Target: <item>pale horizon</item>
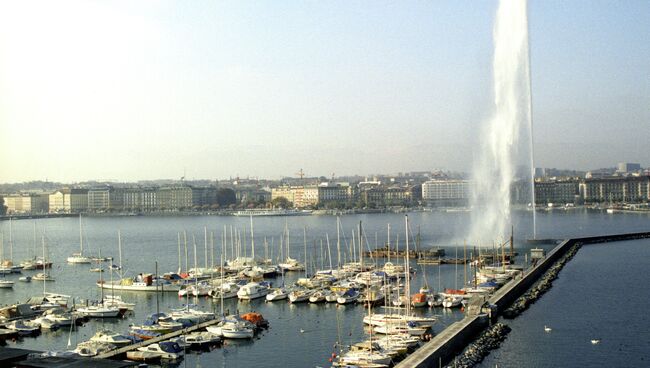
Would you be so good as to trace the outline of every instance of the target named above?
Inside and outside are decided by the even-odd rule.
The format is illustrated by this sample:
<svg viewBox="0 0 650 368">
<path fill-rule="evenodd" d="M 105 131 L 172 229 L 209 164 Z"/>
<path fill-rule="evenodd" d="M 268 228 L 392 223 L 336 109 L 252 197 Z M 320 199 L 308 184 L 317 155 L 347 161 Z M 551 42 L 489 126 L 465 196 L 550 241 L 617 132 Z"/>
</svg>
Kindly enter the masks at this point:
<svg viewBox="0 0 650 368">
<path fill-rule="evenodd" d="M 68 183 L 106 179 L 128 182 L 182 177 L 213 180 L 239 176 L 275 179 L 294 176 L 302 168 L 307 176 L 339 176 L 435 170 L 469 172 L 473 164 L 481 126 L 492 112 L 492 31 L 497 1 L 421 3 L 268 3 L 158 2 L 154 3 L 83 1 L 39 2 L 23 1 L 0 3 L 0 155 L 0 182 L 11 183 L 39 180 Z M 530 1 L 528 5 L 531 57 L 535 166 L 588 171 L 630 161 L 649 167 L 647 144 L 650 139 L 650 23 L 650 3 L 643 1 L 608 3 Z"/>
</svg>

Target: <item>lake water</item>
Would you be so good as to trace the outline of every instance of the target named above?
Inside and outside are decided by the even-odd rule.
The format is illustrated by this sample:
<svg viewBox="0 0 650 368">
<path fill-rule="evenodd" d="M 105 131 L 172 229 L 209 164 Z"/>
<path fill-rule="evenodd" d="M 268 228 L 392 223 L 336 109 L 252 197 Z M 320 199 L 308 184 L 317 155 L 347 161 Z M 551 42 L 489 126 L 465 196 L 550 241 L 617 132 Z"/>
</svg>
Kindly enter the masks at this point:
<svg viewBox="0 0 650 368">
<path fill-rule="evenodd" d="M 190 354 L 181 364 L 194 367 L 207 366 L 247 367 L 261 364 L 271 367 L 302 367 L 329 366 L 328 359 L 338 338 L 346 345 L 363 340 L 364 332 L 361 320 L 365 312 L 361 306 L 312 305 L 308 304 L 291 305 L 285 302 L 265 303 L 261 300 L 245 303 L 229 299 L 223 307 L 232 311 L 259 311 L 270 321 L 270 328 L 251 342 L 228 342 L 224 347 L 200 355 Z M 95 255 L 101 247 L 102 256 L 117 256 L 117 230 L 121 231 L 124 270 L 131 276 L 140 272 L 153 272 L 157 260 L 160 273 L 178 269 L 178 232 L 186 231 L 189 238 L 189 265 L 194 266 L 193 235 L 196 240 L 198 264 L 204 265 L 204 226 L 215 235 L 214 261 L 218 264 L 221 251 L 221 234 L 225 225 L 229 235 L 231 227 L 246 233 L 248 248 L 246 252 L 250 255 L 249 218 L 207 216 L 163 217 L 89 217 L 83 219 L 84 248 Z M 13 221 L 13 259 L 19 261 L 36 253 L 41 254 L 40 236 L 44 233 L 49 256 L 55 264 L 52 273 L 57 281 L 45 284 L 46 290 L 83 298 L 98 299 L 101 291 L 94 285 L 100 274 L 88 272 L 90 265 L 66 265 L 65 258 L 79 249 L 79 224 L 75 217 Z M 269 242 L 268 252 L 277 258 L 279 238 L 286 224 L 291 233 L 291 256 L 302 260 L 304 256 L 303 229 L 307 228 L 307 260 L 310 265 L 329 267 L 325 234 L 329 235 L 332 258 L 336 264 L 336 216 L 301 216 L 297 217 L 260 217 L 254 219 L 256 255 L 264 255 L 263 237 Z M 538 237 L 558 238 L 649 230 L 650 216 L 635 214 L 614 214 L 575 210 L 538 213 Z M 142 322 L 148 314 L 155 312 L 156 300 L 153 294 L 124 292 L 122 298 L 138 303 L 135 312 L 123 320 L 94 320 L 70 334 L 66 331 L 45 332 L 37 338 L 30 338 L 11 344 L 18 347 L 46 350 L 65 350 L 70 335 L 73 344 L 86 340 L 103 326 L 126 333 L 129 324 Z M 424 212 L 408 214 L 412 233 L 420 229 L 423 247 L 444 246 L 448 256 L 462 255 L 463 234 L 468 231 L 470 214 L 463 212 Z M 395 236 L 400 233 L 400 247 L 404 247 L 404 215 L 400 214 L 342 215 L 341 220 L 343 255 L 359 222 L 363 222 L 364 240 L 371 247 L 385 243 L 387 224 L 391 224 L 391 243 L 395 244 Z M 422 267 L 418 265 L 412 288 L 415 292 L 425 280 L 432 287 L 460 287 L 465 277 L 463 266 L 444 265 Z M 0 290 L 0 304 L 11 304 L 42 293 L 43 283 L 33 282 L 28 284 L 17 282 L 13 290 Z M 516 212 L 513 219 L 516 246 L 522 256 L 530 246 L 523 241 L 532 234 L 530 212 Z M 448 324 L 463 317 L 460 312 L 424 309 L 418 313 L 441 316 L 434 329 L 439 332 Z M 178 298 L 173 292 L 158 297 L 162 311 L 181 306 L 187 301 Z M 586 310 L 620 310 L 620 306 L 604 303 L 602 295 L 593 298 Z M 613 294 L 629 303 L 634 283 L 625 281 L 626 288 L 615 288 Z M 208 299 L 191 300 L 205 309 L 219 311 L 220 305 Z M 5 240 L 5 254 L 8 255 L 9 222 L 0 223 Z M 303 274 L 288 273 L 285 282 L 290 284 Z M 522 322 L 521 330 L 532 330 L 538 326 Z M 586 246 L 569 265 L 579 260 L 585 252 Z M 33 224 L 37 229 L 37 243 L 33 241 Z M 540 301 L 519 319 L 524 322 L 526 314 L 539 306 Z M 558 312 L 567 307 L 563 301 L 556 307 Z M 607 339 L 603 333 L 603 343 L 596 348 L 606 347 Z M 563 287 L 554 287 L 542 300 L 549 295 Z M 208 249 L 208 264 L 212 261 L 212 251 Z M 508 359 L 505 348 L 500 359 Z M 574 294 L 590 296 L 577 289 Z M 612 267 L 615 276 L 621 268 Z M 487 366 L 500 363 L 486 361 Z M 232 250 L 226 249 L 229 258 Z M 632 333 L 639 338 L 643 335 Z"/>
<path fill-rule="evenodd" d="M 647 270 L 650 258 L 650 240 L 643 240 L 587 245 L 583 246 L 577 254 L 563 269 L 549 291 L 518 318 L 503 321 L 513 328 L 502 346 L 487 357 L 480 367 L 650 367 L 650 290 L 647 285 Z M 600 344 L 592 345 L 591 339 L 601 339 Z M 549 326 L 553 331 L 546 333 L 543 326 Z"/>
</svg>

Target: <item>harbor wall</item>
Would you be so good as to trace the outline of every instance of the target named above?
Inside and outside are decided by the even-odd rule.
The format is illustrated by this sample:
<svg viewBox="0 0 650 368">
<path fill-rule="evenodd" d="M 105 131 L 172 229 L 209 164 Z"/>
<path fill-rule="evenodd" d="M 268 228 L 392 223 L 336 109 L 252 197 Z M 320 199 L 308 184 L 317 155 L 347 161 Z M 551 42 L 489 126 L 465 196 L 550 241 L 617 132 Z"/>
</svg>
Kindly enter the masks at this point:
<svg viewBox="0 0 650 368">
<path fill-rule="evenodd" d="M 487 316 L 467 316 L 463 320 L 453 323 L 424 345 L 394 367 L 399 368 L 412 368 L 437 367 L 447 364 L 471 342 L 488 324 Z M 619 234 L 567 239 L 563 241 L 550 251 L 534 266 L 526 270 L 521 277 L 511 281 L 492 295 L 489 299 L 489 303 L 497 306 L 496 311 L 498 315 L 520 296 L 524 294 L 545 272 L 575 244 L 589 244 L 620 241 L 650 238 L 650 231 L 637 233 Z"/>
<path fill-rule="evenodd" d="M 395 366 L 395 368 L 407 368 L 416 367 L 420 368 L 429 367 L 436 367 L 446 364 L 450 357 L 457 355 L 468 344 L 474 339 L 474 337 L 488 326 L 488 320 L 486 316 L 472 316 L 453 323 L 435 337 Z"/>
</svg>

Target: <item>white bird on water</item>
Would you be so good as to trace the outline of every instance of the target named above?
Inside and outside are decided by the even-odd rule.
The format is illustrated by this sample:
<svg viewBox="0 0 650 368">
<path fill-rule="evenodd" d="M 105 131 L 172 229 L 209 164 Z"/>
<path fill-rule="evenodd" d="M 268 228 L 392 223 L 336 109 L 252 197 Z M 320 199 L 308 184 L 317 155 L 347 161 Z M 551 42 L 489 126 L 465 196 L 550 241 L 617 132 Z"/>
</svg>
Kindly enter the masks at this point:
<svg viewBox="0 0 650 368">
<path fill-rule="evenodd" d="M 544 327 L 544 331 L 548 333 L 550 333 L 552 330 L 553 329 L 545 325 Z"/>
</svg>

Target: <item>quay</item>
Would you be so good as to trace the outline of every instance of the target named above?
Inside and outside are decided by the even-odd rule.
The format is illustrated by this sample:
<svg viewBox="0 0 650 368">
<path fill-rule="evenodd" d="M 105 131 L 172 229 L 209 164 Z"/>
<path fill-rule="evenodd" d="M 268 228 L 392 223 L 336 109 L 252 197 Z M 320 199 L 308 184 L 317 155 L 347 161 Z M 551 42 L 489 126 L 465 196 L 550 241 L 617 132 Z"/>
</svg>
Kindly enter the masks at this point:
<svg viewBox="0 0 650 368">
<path fill-rule="evenodd" d="M 217 318 L 175 331 L 134 344 L 119 348 L 93 357 L 93 359 L 102 359 L 123 358 L 127 352 L 135 350 L 141 347 L 145 347 L 152 344 L 164 341 L 195 331 L 200 330 L 212 325 L 216 324 L 222 320 L 218 318 Z"/>
<path fill-rule="evenodd" d="M 480 311 L 481 307 L 476 308 L 473 301 L 468 307 L 468 312 L 465 318 L 452 324 L 394 367 L 399 368 L 409 368 L 440 367 L 448 363 L 458 354 L 481 332 L 489 325 L 489 317 L 485 314 L 471 313 L 472 309 Z M 492 319 L 497 317 L 520 296 L 526 292 L 546 271 L 570 249 L 577 244 L 583 245 L 590 244 L 650 238 L 650 232 L 619 234 L 567 239 L 563 241 L 550 251 L 546 256 L 533 266 L 525 270 L 521 277 L 510 281 L 486 300 L 479 300 L 479 304 L 488 303 Z"/>
</svg>

